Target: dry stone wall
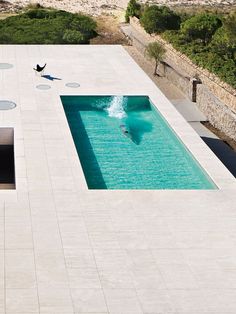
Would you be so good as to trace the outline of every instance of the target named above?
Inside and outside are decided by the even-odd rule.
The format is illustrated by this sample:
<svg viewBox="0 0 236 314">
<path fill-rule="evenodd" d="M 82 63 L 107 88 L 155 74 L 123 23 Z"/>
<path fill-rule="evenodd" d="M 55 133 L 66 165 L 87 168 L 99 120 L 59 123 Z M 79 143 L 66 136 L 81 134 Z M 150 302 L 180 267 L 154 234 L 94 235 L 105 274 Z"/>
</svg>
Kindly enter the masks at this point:
<svg viewBox="0 0 236 314">
<path fill-rule="evenodd" d="M 174 49 L 172 45 L 168 43 L 159 36 L 157 35 L 151 35 L 147 34 L 145 30 L 141 26 L 137 18 L 134 17 L 130 19 L 130 23 L 135 30 L 144 38 L 146 43 L 154 41 L 158 41 L 164 45 L 166 49 L 166 55 L 165 60 L 168 64 L 174 68 L 181 74 L 187 77 L 193 77 L 197 74 L 200 78 L 203 83 L 208 86 L 211 91 L 215 94 L 215 96 L 225 103 L 231 108 L 236 111 L 236 90 L 226 83 L 221 81 L 217 76 L 213 74 L 208 71 L 197 66 L 187 57 L 183 54 Z"/>
<path fill-rule="evenodd" d="M 197 87 L 197 103 L 202 112 L 205 113 L 210 123 L 215 127 L 219 129 L 236 141 L 236 114 L 216 98 L 209 90 L 204 84 L 198 84 Z"/>
<path fill-rule="evenodd" d="M 130 19 L 130 23 L 134 31 L 131 35 L 134 44 L 139 50 L 143 52 L 147 44 L 154 41 L 158 41 L 164 45 L 166 50 L 165 59 L 166 66 L 164 68 L 164 72 L 166 77 L 186 94 L 192 100 L 194 92 L 193 89 L 193 78 L 197 76 L 203 84 L 198 84 L 195 93 L 197 103 L 212 124 L 232 138 L 236 139 L 236 123 L 232 123 L 236 120 L 236 90 L 226 83 L 221 81 L 217 76 L 204 69 L 197 66 L 187 57 L 173 48 L 170 44 L 157 35 L 149 35 L 141 26 L 138 19 L 134 17 Z"/>
<path fill-rule="evenodd" d="M 166 63 L 164 63 L 162 73 L 163 71 L 164 76 L 169 80 L 176 86 L 186 95 L 188 95 L 191 100 L 190 90 L 190 87 L 191 83 L 189 78 L 184 76 L 179 73 L 173 68 Z"/>
</svg>

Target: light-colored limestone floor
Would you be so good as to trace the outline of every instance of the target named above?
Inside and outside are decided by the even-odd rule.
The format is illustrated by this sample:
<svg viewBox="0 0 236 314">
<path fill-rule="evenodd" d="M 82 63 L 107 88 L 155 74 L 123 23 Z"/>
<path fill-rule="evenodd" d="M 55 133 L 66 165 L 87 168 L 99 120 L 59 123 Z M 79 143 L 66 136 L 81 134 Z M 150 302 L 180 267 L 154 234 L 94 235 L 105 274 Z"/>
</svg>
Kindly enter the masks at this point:
<svg viewBox="0 0 236 314">
<path fill-rule="evenodd" d="M 172 105 L 120 46 L 0 46 L 0 62 L 12 63 L 14 68 L 0 71 L 0 99 L 8 99 L 16 102 L 18 106 L 14 110 L 0 112 L 0 127 L 14 127 L 15 137 L 16 191 L 0 191 L 0 314 L 15 314 L 140 314 L 236 314 L 236 181 Z M 218 191 L 88 191 L 62 107 L 59 96 L 68 94 L 89 95 L 149 95 L 157 107 L 218 186 Z M 46 74 L 63 79 L 51 81 L 35 76 L 32 69 L 35 64 L 47 62 Z M 78 82 L 81 86 L 77 90 L 65 87 L 66 82 Z M 51 89 L 47 91 L 36 90 L 36 84 L 50 84 Z"/>
</svg>

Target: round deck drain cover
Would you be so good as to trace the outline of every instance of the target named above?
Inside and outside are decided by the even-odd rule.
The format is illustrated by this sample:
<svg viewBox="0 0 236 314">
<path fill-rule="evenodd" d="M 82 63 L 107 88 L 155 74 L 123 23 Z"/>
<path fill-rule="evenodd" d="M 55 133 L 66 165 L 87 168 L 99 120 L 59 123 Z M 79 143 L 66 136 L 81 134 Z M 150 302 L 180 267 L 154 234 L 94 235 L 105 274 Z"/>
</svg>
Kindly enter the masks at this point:
<svg viewBox="0 0 236 314">
<path fill-rule="evenodd" d="M 70 82 L 65 84 L 67 87 L 76 88 L 80 87 L 80 84 L 76 82 Z"/>
<path fill-rule="evenodd" d="M 16 107 L 16 104 L 14 102 L 6 100 L 0 100 L 0 110 L 7 110 L 12 109 Z"/>
<path fill-rule="evenodd" d="M 47 90 L 51 89 L 51 86 L 46 84 L 39 84 L 41 85 L 37 85 L 36 88 L 42 90 Z"/>
<path fill-rule="evenodd" d="M 0 69 L 5 70 L 3 69 L 8 69 L 13 68 L 13 65 L 8 63 L 0 63 Z"/>
</svg>

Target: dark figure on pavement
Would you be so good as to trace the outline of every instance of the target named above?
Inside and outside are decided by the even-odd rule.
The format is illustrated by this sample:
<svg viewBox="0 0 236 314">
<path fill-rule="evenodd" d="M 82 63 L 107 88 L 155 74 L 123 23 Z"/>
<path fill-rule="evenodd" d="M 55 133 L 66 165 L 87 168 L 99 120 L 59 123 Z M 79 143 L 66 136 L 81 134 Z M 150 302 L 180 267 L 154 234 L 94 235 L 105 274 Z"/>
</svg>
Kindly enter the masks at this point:
<svg viewBox="0 0 236 314">
<path fill-rule="evenodd" d="M 37 64 L 35 69 L 34 67 L 33 69 L 37 72 L 35 73 L 40 73 L 41 77 L 44 73 L 44 70 L 46 66 L 46 62 L 45 64 L 42 68 L 41 66 Z"/>
</svg>

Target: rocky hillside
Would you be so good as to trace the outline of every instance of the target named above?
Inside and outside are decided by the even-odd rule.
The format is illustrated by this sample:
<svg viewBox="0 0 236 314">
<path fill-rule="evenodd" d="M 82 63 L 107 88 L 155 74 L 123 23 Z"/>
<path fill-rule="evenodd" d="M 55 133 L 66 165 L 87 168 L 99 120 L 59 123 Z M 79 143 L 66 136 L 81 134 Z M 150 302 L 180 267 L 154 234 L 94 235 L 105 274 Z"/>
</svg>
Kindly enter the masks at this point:
<svg viewBox="0 0 236 314">
<path fill-rule="evenodd" d="M 129 0 L 9 0 L 9 2 L 13 8 L 20 8 L 19 7 L 34 3 L 39 3 L 44 6 L 48 6 L 70 11 L 71 12 L 76 12 L 81 11 L 93 15 L 97 15 L 103 12 L 110 12 L 121 9 L 126 8 L 127 4 Z M 145 3 L 165 5 L 174 6 L 182 6 L 187 7 L 194 6 L 198 6 L 202 5 L 212 7 L 226 7 L 231 8 L 234 4 L 236 7 L 236 0 L 150 0 L 148 1 L 144 0 L 140 0 L 140 2 Z M 10 9 L 4 0 L 4 2 L 0 0 L 0 10 L 6 8 Z"/>
<path fill-rule="evenodd" d="M 208 6 L 212 7 L 217 6 L 225 6 L 236 5 L 236 0 L 152 0 L 148 1 L 142 0 L 140 1 L 144 3 L 146 2 L 154 4 L 168 5 L 173 6 L 197 6 L 199 5 L 204 6 Z"/>
</svg>

